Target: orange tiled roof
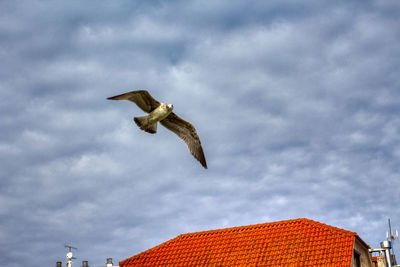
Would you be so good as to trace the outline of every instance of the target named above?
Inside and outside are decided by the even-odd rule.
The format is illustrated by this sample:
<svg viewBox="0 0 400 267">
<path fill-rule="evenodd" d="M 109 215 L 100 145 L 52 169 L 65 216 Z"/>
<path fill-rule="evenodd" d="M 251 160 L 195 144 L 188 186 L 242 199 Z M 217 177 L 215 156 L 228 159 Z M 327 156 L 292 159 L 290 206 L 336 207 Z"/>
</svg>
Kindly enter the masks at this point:
<svg viewBox="0 0 400 267">
<path fill-rule="evenodd" d="M 352 257 L 354 236 L 359 238 L 356 233 L 345 230 L 304 218 L 276 222 L 229 228 L 184 234 L 178 236 L 160 245 L 120 262 L 120 267 L 143 266 L 275 266 L 350 266 Z"/>
</svg>

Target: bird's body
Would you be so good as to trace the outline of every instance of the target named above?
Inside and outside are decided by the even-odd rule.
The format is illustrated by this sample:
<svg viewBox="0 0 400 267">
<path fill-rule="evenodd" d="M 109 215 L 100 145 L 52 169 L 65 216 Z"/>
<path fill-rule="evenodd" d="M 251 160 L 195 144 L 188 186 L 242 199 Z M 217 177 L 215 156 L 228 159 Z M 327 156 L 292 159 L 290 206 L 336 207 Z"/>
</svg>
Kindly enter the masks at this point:
<svg viewBox="0 0 400 267">
<path fill-rule="evenodd" d="M 154 135 L 157 131 L 157 125 L 159 121 L 163 126 L 172 131 L 184 140 L 193 156 L 201 163 L 204 168 L 207 168 L 207 166 L 204 154 L 199 137 L 198 136 L 195 129 L 192 124 L 184 120 L 171 111 L 173 110 L 173 104 L 167 104 L 161 103 L 156 100 L 145 90 L 139 90 L 107 98 L 111 100 L 129 100 L 137 104 L 141 109 L 150 114 L 142 117 L 134 117 L 135 123 L 143 130 Z"/>
<path fill-rule="evenodd" d="M 137 125 L 143 130 L 150 133 L 155 134 L 157 131 L 157 123 L 163 120 L 171 113 L 173 108 L 172 104 L 167 104 L 161 103 L 161 104 L 146 116 L 138 117 L 134 117 L 134 120 Z"/>
<path fill-rule="evenodd" d="M 148 115 L 149 119 L 149 123 L 152 124 L 160 121 L 163 120 L 172 112 L 173 108 L 172 104 L 163 104 L 163 102 L 160 106 L 155 109 Z"/>
</svg>

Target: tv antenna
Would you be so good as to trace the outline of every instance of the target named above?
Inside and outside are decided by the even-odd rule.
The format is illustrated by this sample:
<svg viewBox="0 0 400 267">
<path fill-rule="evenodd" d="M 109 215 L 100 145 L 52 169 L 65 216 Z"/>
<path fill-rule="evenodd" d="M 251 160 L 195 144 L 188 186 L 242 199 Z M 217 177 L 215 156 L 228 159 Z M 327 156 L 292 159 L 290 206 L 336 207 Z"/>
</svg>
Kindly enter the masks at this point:
<svg viewBox="0 0 400 267">
<path fill-rule="evenodd" d="M 393 243 L 394 239 L 395 241 L 399 241 L 399 235 L 397 229 L 395 234 L 392 234 L 391 223 L 390 218 L 388 218 L 388 222 L 389 230 L 387 233 L 387 240 L 390 241 L 391 241 L 392 245 L 392 254 L 394 254 Z"/>
<path fill-rule="evenodd" d="M 68 253 L 67 251 L 66 258 L 68 259 L 67 263 L 67 267 L 71 267 L 72 265 L 72 259 L 76 259 L 76 257 L 73 257 L 73 254 L 72 249 L 77 250 L 77 248 L 66 244 L 63 245 L 65 246 L 63 247 L 68 248 Z"/>
</svg>

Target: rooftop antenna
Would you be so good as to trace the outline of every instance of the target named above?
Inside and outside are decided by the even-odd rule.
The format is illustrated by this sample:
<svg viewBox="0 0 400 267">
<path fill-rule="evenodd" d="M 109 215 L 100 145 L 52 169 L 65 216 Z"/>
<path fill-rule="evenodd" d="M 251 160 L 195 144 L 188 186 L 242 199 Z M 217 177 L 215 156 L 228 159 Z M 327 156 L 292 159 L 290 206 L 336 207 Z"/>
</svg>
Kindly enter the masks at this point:
<svg viewBox="0 0 400 267">
<path fill-rule="evenodd" d="M 391 252 L 393 256 L 394 254 L 393 243 L 394 240 L 398 240 L 399 238 L 398 232 L 396 229 L 396 234 L 392 234 L 391 223 L 390 218 L 388 218 L 389 233 L 388 231 L 387 234 L 387 240 L 390 241 L 391 241 L 392 245 Z"/>
<path fill-rule="evenodd" d="M 73 257 L 72 249 L 78 250 L 77 249 L 76 247 L 69 246 L 71 245 L 64 244 L 64 247 L 67 248 L 68 248 L 68 253 L 67 251 L 66 258 L 68 259 L 67 263 L 67 267 L 71 267 L 72 265 L 72 259 L 76 259 L 76 257 Z"/>
</svg>

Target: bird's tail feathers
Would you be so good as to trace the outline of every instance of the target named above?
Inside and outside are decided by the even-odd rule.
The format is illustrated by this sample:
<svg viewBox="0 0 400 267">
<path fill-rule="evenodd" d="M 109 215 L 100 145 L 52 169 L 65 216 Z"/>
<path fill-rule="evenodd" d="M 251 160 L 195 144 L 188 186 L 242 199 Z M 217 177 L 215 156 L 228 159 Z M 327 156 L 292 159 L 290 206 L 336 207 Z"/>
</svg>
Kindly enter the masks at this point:
<svg viewBox="0 0 400 267">
<path fill-rule="evenodd" d="M 139 127 L 140 129 L 152 134 L 155 134 L 157 131 L 157 123 L 151 124 L 149 126 L 149 121 L 148 116 L 144 116 L 140 117 L 134 117 L 135 124 L 136 123 Z"/>
</svg>

